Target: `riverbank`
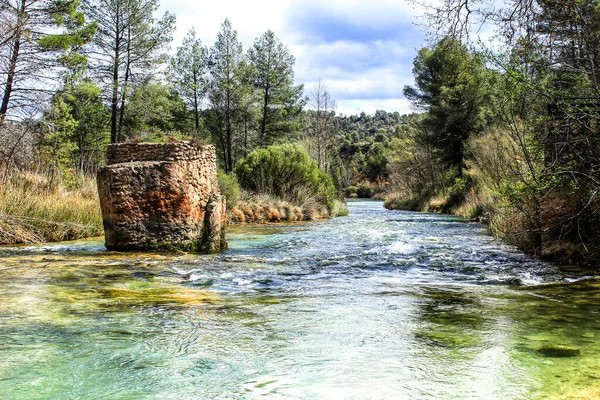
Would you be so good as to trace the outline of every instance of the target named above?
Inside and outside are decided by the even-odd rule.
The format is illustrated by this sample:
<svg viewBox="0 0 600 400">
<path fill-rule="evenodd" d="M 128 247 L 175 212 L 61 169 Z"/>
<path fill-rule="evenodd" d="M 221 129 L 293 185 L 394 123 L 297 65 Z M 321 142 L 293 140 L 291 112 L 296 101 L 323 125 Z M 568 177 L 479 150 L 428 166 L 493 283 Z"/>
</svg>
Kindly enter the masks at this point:
<svg viewBox="0 0 600 400">
<path fill-rule="evenodd" d="M 229 224 L 247 224 L 276 223 L 309 221 L 313 221 L 348 215 L 348 208 L 344 201 L 338 200 L 334 200 L 331 205 L 324 205 L 313 202 L 307 202 L 303 204 L 297 204 L 271 196 L 265 195 L 248 195 L 238 201 L 227 211 Z"/>
<path fill-rule="evenodd" d="M 95 179 L 79 176 L 74 178 L 70 185 L 60 184 L 52 184 L 47 177 L 38 174 L 28 173 L 8 177 L 5 182 L 0 184 L 0 244 L 30 244 L 48 242 L 57 242 L 97 236 L 103 234 L 102 220 L 96 186 Z"/>
<path fill-rule="evenodd" d="M 559 264 L 577 265 L 588 268 L 597 266 L 600 255 L 584 244 L 581 236 L 572 234 L 571 220 L 564 224 L 560 222 L 565 219 L 566 198 L 549 197 L 540 202 L 536 208 L 526 204 L 520 204 L 476 182 L 464 185 L 459 185 L 437 193 L 418 196 L 409 196 L 402 192 L 387 193 L 384 197 L 384 208 L 391 210 L 402 210 L 455 215 L 469 220 L 483 223 L 491 235 L 498 238 L 531 256 Z"/>
<path fill-rule="evenodd" d="M 102 219 L 95 178 L 79 176 L 73 178 L 73 182 L 69 185 L 63 184 L 51 184 L 48 178 L 40 174 L 27 173 L 9 177 L 0 187 L 0 245 L 31 244 L 67 241 L 99 236 L 103 234 Z M 234 204 L 227 210 L 228 224 L 252 224 L 312 221 L 347 215 L 348 211 L 346 204 L 338 199 L 328 206 L 318 204 L 308 199 L 304 204 L 292 203 L 272 196 L 243 194 L 233 198 Z"/>
</svg>

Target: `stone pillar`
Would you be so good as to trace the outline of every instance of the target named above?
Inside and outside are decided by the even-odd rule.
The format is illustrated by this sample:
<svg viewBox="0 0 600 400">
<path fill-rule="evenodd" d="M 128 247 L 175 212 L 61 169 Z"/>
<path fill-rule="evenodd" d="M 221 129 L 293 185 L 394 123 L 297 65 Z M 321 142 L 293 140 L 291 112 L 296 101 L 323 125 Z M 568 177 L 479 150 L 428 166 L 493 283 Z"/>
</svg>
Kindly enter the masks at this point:
<svg viewBox="0 0 600 400">
<path fill-rule="evenodd" d="M 127 143 L 110 145 L 107 154 L 107 166 L 99 170 L 97 178 L 107 249 L 122 251 L 134 250 L 183 251 L 206 253 L 217 252 L 226 248 L 225 231 L 225 199 L 220 193 L 217 179 L 216 154 L 213 146 L 201 146 L 186 142 L 160 144 L 148 143 Z"/>
</svg>

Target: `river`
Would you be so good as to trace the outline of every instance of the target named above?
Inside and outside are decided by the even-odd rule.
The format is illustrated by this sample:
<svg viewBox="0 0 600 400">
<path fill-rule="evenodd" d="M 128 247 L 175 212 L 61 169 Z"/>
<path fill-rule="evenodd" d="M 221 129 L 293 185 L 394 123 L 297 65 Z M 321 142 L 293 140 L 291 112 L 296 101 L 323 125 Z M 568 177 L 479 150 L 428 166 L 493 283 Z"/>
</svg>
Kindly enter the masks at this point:
<svg viewBox="0 0 600 400">
<path fill-rule="evenodd" d="M 449 216 L 383 210 L 380 201 L 350 202 L 350 216 L 309 224 L 233 227 L 228 231 L 230 249 L 217 256 L 107 253 L 99 240 L 51 245 L 0 249 L 0 398 L 5 399 L 407 399 L 555 399 L 600 398 L 600 284 L 584 274 L 533 260 L 487 235 L 482 226 Z"/>
</svg>

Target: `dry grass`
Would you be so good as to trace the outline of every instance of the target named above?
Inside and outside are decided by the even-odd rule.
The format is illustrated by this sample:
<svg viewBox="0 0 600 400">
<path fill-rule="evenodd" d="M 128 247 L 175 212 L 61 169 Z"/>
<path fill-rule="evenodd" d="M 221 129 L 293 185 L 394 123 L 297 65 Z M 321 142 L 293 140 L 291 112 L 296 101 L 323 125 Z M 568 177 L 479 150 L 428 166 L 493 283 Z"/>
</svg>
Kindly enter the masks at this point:
<svg viewBox="0 0 600 400">
<path fill-rule="evenodd" d="M 385 209 L 396 210 L 421 211 L 421 205 L 419 202 L 419 200 L 402 190 L 397 190 L 386 193 L 383 197 L 384 205 Z"/>
<path fill-rule="evenodd" d="M 280 222 L 293 222 L 303 220 L 303 210 L 298 206 L 272 196 L 264 195 L 252 195 L 245 193 L 239 201 L 229 210 L 228 217 L 230 223 L 257 223 Z"/>
<path fill-rule="evenodd" d="M 228 217 L 229 223 L 235 224 L 244 223 L 270 223 L 287 222 L 312 221 L 331 217 L 347 215 L 347 208 L 344 202 L 336 201 L 330 209 L 311 200 L 307 200 L 302 204 L 294 204 L 288 201 L 276 197 L 263 194 L 253 195 L 244 192 L 241 197 L 233 207 L 228 212 Z"/>
<path fill-rule="evenodd" d="M 430 198 L 426 203 L 422 211 L 429 212 L 438 213 L 442 213 L 447 210 L 450 199 L 450 194 L 444 194 L 442 195 L 437 195 Z"/>
<path fill-rule="evenodd" d="M 28 244 L 55 241 L 72 240 L 80 238 L 97 236 L 102 234 L 102 220 L 96 188 L 95 180 L 90 178 L 78 178 L 77 189 L 67 190 L 63 187 L 49 187 L 47 179 L 43 176 L 29 173 L 9 177 L 5 182 L 0 184 L 0 244 Z"/>
</svg>

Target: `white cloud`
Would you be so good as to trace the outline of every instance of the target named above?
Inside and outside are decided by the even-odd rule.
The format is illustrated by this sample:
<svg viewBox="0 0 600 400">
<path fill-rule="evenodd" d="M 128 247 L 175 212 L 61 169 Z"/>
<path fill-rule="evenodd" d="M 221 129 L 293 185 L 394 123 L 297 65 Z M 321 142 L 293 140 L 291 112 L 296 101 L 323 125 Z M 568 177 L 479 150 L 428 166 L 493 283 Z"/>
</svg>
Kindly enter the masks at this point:
<svg viewBox="0 0 600 400">
<path fill-rule="evenodd" d="M 304 10 L 311 10 L 315 9 L 341 19 L 345 19 L 350 23 L 361 26 L 378 26 L 395 24 L 399 21 L 413 21 L 420 13 L 416 6 L 405 0 L 379 0 L 375 1 L 357 0 L 296 0 L 292 3 L 302 3 Z"/>
<path fill-rule="evenodd" d="M 359 114 L 364 111 L 367 114 L 372 114 L 377 110 L 383 110 L 391 112 L 397 111 L 401 114 L 407 114 L 413 112 L 410 102 L 404 98 L 399 98 L 395 99 L 382 99 L 360 100 L 346 100 L 336 108 L 336 113 L 347 115 Z"/>
<path fill-rule="evenodd" d="M 192 2 L 180 0 L 174 0 L 161 4 L 161 10 L 173 12 L 177 18 L 177 29 L 173 39 L 176 47 L 190 28 L 194 27 L 198 36 L 202 39 L 205 45 L 211 46 L 216 40 L 217 34 L 223 21 L 228 18 L 238 33 L 240 39 L 246 48 L 251 45 L 254 39 L 269 29 L 278 33 L 283 31 L 284 15 L 292 0 L 271 1 L 265 0 L 244 1 L 234 0 L 224 0 L 197 2 Z"/>
<path fill-rule="evenodd" d="M 286 44 L 296 59 L 296 81 L 305 84 L 306 92 L 321 78 L 338 104 L 338 112 L 347 114 L 364 112 L 371 113 L 378 109 L 390 111 L 410 112 L 409 102 L 401 96 L 404 85 L 412 84 L 412 60 L 421 44 L 423 34 L 411 23 L 417 12 L 405 0 L 380 0 L 376 1 L 354 0 L 282 0 L 278 1 L 258 0 L 253 1 L 221 0 L 214 2 L 193 2 L 174 0 L 167 2 L 163 0 L 161 11 L 171 11 L 177 16 L 177 27 L 172 48 L 179 46 L 184 35 L 192 26 L 205 45 L 210 46 L 214 43 L 221 24 L 225 18 L 229 18 L 246 50 L 256 38 L 270 28 Z"/>
</svg>

